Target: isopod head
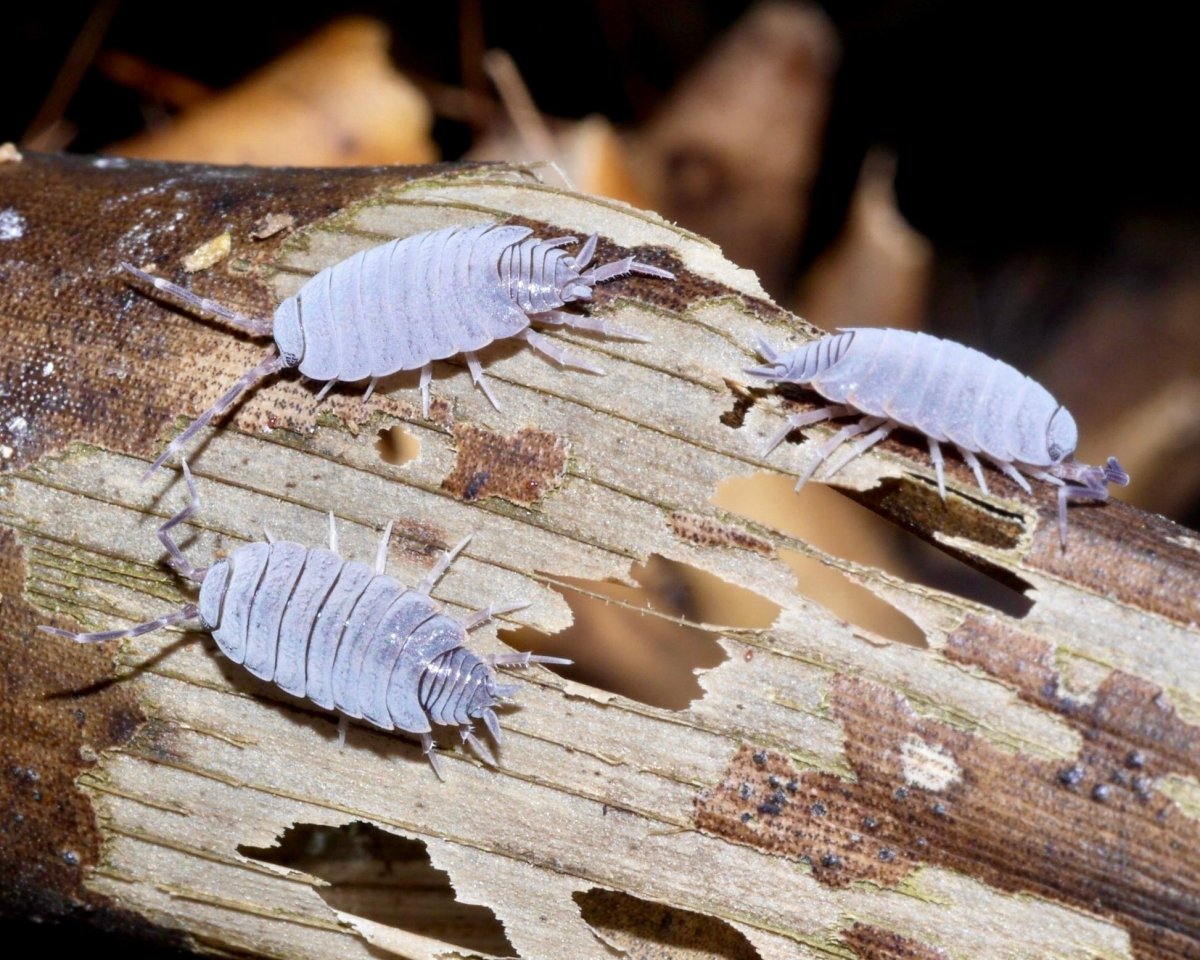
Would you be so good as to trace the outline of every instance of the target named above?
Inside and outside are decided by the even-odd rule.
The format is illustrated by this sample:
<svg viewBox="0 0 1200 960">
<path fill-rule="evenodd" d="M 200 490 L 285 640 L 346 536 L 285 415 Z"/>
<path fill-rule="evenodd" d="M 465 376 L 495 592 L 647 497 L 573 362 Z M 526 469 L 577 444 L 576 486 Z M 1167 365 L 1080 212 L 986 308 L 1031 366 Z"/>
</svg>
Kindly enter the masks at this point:
<svg viewBox="0 0 1200 960">
<path fill-rule="evenodd" d="M 1073 417 L 1065 407 L 1060 406 L 1050 420 L 1047 430 L 1047 450 L 1052 464 L 1057 464 L 1076 449 L 1078 441 L 1078 432 L 1076 423 Z"/>
<path fill-rule="evenodd" d="M 298 366 L 305 355 L 305 344 L 303 332 L 300 322 L 299 302 L 297 297 L 287 297 L 280 303 L 274 314 L 272 334 L 285 365 L 289 367 Z"/>
</svg>

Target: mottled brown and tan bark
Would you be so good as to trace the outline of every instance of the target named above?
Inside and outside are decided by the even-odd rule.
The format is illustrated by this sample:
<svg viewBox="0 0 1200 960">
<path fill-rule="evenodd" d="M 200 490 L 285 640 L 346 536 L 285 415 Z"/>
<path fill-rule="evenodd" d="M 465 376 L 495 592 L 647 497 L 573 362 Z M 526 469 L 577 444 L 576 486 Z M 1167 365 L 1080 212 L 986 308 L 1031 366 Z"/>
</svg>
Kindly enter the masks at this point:
<svg viewBox="0 0 1200 960">
<path fill-rule="evenodd" d="M 721 481 L 763 469 L 798 474 L 815 444 L 786 444 L 764 465 L 757 452 L 789 403 L 746 383 L 755 335 L 809 337 L 814 329 L 769 303 L 751 274 L 731 266 L 711 244 L 639 210 L 546 188 L 518 168 L 461 166 L 333 171 L 210 168 L 32 155 L 0 165 L 0 338 L 0 810 L 0 894 L 5 912 L 92 916 L 210 950 L 305 958 L 402 956 L 641 957 L 1192 957 L 1200 955 L 1200 536 L 1117 503 L 1072 509 L 1070 549 L 1059 549 L 1051 490 L 1026 496 L 998 476 L 984 496 L 960 462 L 948 463 L 949 499 L 940 502 L 922 443 L 898 436 L 837 477 L 851 496 L 1029 592 L 1034 604 L 1022 619 L 852 563 L 711 503 Z M 603 286 L 592 309 L 653 338 L 646 344 L 561 333 L 607 372 L 604 378 L 559 369 L 527 350 L 500 342 L 483 356 L 503 411 L 492 410 L 458 363 L 437 365 L 431 418 L 422 419 L 414 374 L 390 377 L 367 403 L 355 387 L 337 388 L 322 406 L 294 375 L 264 384 L 190 454 L 203 501 L 187 550 L 199 562 L 262 534 L 320 543 L 332 508 L 345 555 L 370 558 L 381 525 L 396 520 L 390 572 L 412 583 L 440 550 L 470 531 L 475 539 L 435 594 L 456 612 L 519 596 L 533 602 L 501 624 L 554 634 L 569 626 L 568 594 L 583 580 L 621 579 L 653 554 L 695 566 L 764 597 L 781 611 L 765 629 L 702 626 L 728 656 L 699 677 L 703 695 L 682 709 L 664 709 L 537 670 L 524 677 L 496 769 L 447 749 L 440 783 L 408 740 L 356 725 L 339 752 L 334 718 L 252 679 L 186 630 L 88 649 L 35 632 L 38 623 L 100 630 L 150 618 L 182 603 L 187 587 L 165 570 L 154 528 L 184 500 L 174 470 L 137 482 L 154 451 L 264 353 L 264 347 L 163 306 L 125 285 L 113 268 L 127 258 L 250 313 L 266 314 L 316 270 L 391 236 L 490 218 L 529 223 L 548 235 L 601 233 L 603 254 L 639 249 L 678 271 L 675 284 L 637 277 Z M 829 613 L 782 560 L 789 551 L 833 567 L 899 609 L 923 631 L 925 647 L 892 644 Z M 404 456 L 382 451 L 375 434 L 403 424 Z M 474 643 L 497 650 L 495 628 Z"/>
</svg>

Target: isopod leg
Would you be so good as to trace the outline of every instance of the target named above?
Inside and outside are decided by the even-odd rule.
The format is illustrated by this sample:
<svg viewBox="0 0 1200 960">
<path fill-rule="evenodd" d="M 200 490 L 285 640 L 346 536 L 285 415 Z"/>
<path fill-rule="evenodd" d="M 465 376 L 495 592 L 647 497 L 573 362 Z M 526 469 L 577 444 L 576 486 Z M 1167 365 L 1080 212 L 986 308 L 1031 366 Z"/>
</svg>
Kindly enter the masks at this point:
<svg viewBox="0 0 1200 960">
<path fill-rule="evenodd" d="M 329 548 L 332 553 L 338 553 L 338 537 L 336 528 L 335 517 L 332 510 L 328 512 L 329 530 Z"/>
<path fill-rule="evenodd" d="M 939 442 L 931 437 L 927 437 L 927 441 L 931 460 L 934 466 L 935 470 L 939 495 L 942 500 L 945 500 L 946 493 L 944 469 L 944 460 Z"/>
<path fill-rule="evenodd" d="M 1066 483 L 1060 478 L 1044 471 L 1031 474 L 1036 478 L 1058 485 L 1057 499 L 1059 532 L 1061 546 L 1065 550 L 1067 543 L 1067 510 L 1069 502 L 1073 500 L 1105 501 L 1109 499 L 1109 491 L 1102 480 L 1094 484 L 1082 485 Z"/>
<path fill-rule="evenodd" d="M 176 526 L 193 516 L 199 510 L 200 500 L 190 471 L 186 461 L 181 464 L 189 494 L 189 502 L 183 509 L 162 524 L 158 529 L 157 534 L 161 542 L 171 557 L 169 564 L 177 573 L 189 580 L 198 583 L 203 581 L 207 568 L 198 568 L 191 564 L 169 532 Z"/>
<path fill-rule="evenodd" d="M 487 384 L 482 366 L 476 355 L 471 351 L 464 354 L 474 383 L 479 387 L 496 410 L 502 409 Z"/>
<path fill-rule="evenodd" d="M 283 358 L 272 352 L 258 365 L 242 376 L 211 408 L 201 415 L 170 443 L 166 449 L 154 462 L 141 478 L 143 482 L 163 464 L 171 455 L 179 450 L 193 436 L 216 417 L 227 411 L 241 394 L 268 376 L 279 371 L 287 365 Z"/>
<path fill-rule="evenodd" d="M 579 192 L 560 164 L 550 158 L 527 162 L 523 172 L 528 178 L 539 184 L 547 183 L 535 170 L 539 171 L 543 168 L 547 168 L 553 171 L 559 178 L 566 190 L 573 193 Z M 501 97 L 505 102 L 506 115 L 513 116 L 514 108 L 505 95 L 501 93 Z M 493 82 L 499 88 L 496 75 L 486 64 L 487 59 L 485 56 L 485 68 Z M 535 136 L 542 137 L 550 135 L 543 127 L 536 132 Z M 536 112 L 533 103 L 521 106 L 530 112 Z M 521 135 L 522 140 L 529 142 L 527 135 L 533 131 L 526 129 Z M 542 122 L 540 116 L 535 121 L 539 126 Z M 544 150 L 538 150 L 544 153 L 550 151 Z"/>
<path fill-rule="evenodd" d="M 838 472 L 853 460 L 860 456 L 870 448 L 885 439 L 898 425 L 894 422 L 888 421 L 879 426 L 866 436 L 856 441 L 851 447 L 847 455 L 840 456 L 836 462 L 831 462 L 826 472 L 829 477 Z"/>
<path fill-rule="evenodd" d="M 265 337 L 272 335 L 273 325 L 270 321 L 252 319 L 229 309 L 213 300 L 199 296 L 187 289 L 162 278 L 151 275 L 126 262 L 122 262 L 119 267 L 142 283 L 165 295 L 169 299 L 174 299 L 194 312 L 214 318 L 240 331 L 255 337 Z"/>
<path fill-rule="evenodd" d="M 75 633 L 46 625 L 42 625 L 37 628 L 46 633 L 67 638 L 79 643 L 97 643 L 115 639 L 139 636 L 176 622 L 197 618 L 199 609 L 196 604 L 187 604 L 182 608 L 171 613 L 128 629 L 90 633 Z"/>
<path fill-rule="evenodd" d="M 815 411 L 810 411 L 806 413 L 789 415 L 787 425 L 771 437 L 766 447 L 761 451 L 760 456 L 765 457 L 794 430 L 826 420 L 843 416 L 853 412 L 852 408 L 845 405 L 831 405 Z"/>
<path fill-rule="evenodd" d="M 497 745 L 501 744 L 502 740 L 501 728 L 497 717 L 494 711 L 489 707 L 482 711 L 481 716 L 492 738 Z"/>
<path fill-rule="evenodd" d="M 978 485 L 982 491 L 986 494 L 990 493 L 983 470 L 981 463 L 972 451 L 958 447 L 959 452 L 974 474 Z"/>
<path fill-rule="evenodd" d="M 875 428 L 883 422 L 883 418 L 873 417 L 864 417 L 861 421 L 844 427 L 836 433 L 819 448 L 813 460 L 799 478 L 795 487 L 797 491 L 802 488 L 824 461 L 846 441 L 862 433 Z"/>
<path fill-rule="evenodd" d="M 349 723 L 348 718 L 344 715 L 339 716 L 337 731 L 338 740 L 337 744 L 339 752 L 344 750 Z"/>
<path fill-rule="evenodd" d="M 432 375 L 432 365 L 427 363 L 421 368 L 420 375 L 419 387 L 422 399 L 422 416 L 427 419 L 429 415 L 430 399 L 430 383 Z"/>
<path fill-rule="evenodd" d="M 1109 493 L 1106 486 L 1101 483 L 1095 486 L 1077 486 L 1070 483 L 1060 487 L 1058 494 L 1059 514 L 1059 528 L 1061 545 L 1065 551 L 1067 539 L 1067 509 L 1068 501 L 1075 500 L 1085 500 L 1101 502 L 1109 500 Z"/>
<path fill-rule="evenodd" d="M 988 460 L 1022 488 L 1027 493 L 1032 493 L 1032 488 L 1028 482 L 1013 465 L 1012 463 L 996 459 L 991 457 L 987 457 Z"/>
<path fill-rule="evenodd" d="M 758 336 L 756 343 L 758 354 L 768 361 L 771 365 L 779 361 L 779 356 L 777 352 L 771 344 L 763 336 Z"/>
<path fill-rule="evenodd" d="M 337 381 L 335 380 L 328 380 L 316 395 L 315 402 L 319 403 L 323 400 L 333 387 Z"/>
<path fill-rule="evenodd" d="M 363 399 L 364 402 L 369 400 L 376 388 L 379 377 L 372 377 L 364 394 Z"/>
<path fill-rule="evenodd" d="M 419 592 L 428 595 L 433 587 L 458 555 L 471 540 L 471 535 L 468 535 L 442 556 L 426 576 L 416 587 Z"/>
<path fill-rule="evenodd" d="M 583 360 L 570 354 L 530 328 L 526 328 L 520 335 L 536 350 L 548 356 L 561 365 L 568 366 L 603 376 L 603 370 L 589 364 Z"/>
<path fill-rule="evenodd" d="M 393 528 L 393 521 L 389 521 L 384 529 L 377 552 L 375 570 L 377 574 L 381 575 L 385 574 L 389 543 Z"/>
<path fill-rule="evenodd" d="M 420 736 L 422 751 L 428 760 L 434 772 L 438 779 L 444 782 L 444 777 L 440 768 L 432 735 L 428 733 L 422 733 Z"/>
<path fill-rule="evenodd" d="M 462 741 L 465 745 L 469 745 L 474 752 L 488 765 L 495 767 L 497 763 L 493 754 L 483 741 L 476 736 L 469 725 L 465 724 L 459 728 Z"/>
<path fill-rule="evenodd" d="M 480 659 L 492 666 L 504 666 L 518 668 L 523 668 L 535 663 L 562 665 L 571 665 L 575 662 L 566 658 L 532 654 L 528 652 L 515 652 L 483 655 Z"/>
<path fill-rule="evenodd" d="M 464 630 L 469 632 L 477 628 L 496 616 L 527 608 L 531 605 L 529 601 L 521 600 L 498 605 L 489 604 L 488 607 L 476 611 L 469 615 L 462 623 Z"/>
<path fill-rule="evenodd" d="M 640 342 L 651 342 L 649 338 L 629 329 L 613 323 L 603 318 L 580 314 L 574 314 L 564 311 L 552 310 L 530 316 L 530 320 L 535 323 L 581 329 L 599 333 L 605 336 L 613 336 Z"/>
</svg>

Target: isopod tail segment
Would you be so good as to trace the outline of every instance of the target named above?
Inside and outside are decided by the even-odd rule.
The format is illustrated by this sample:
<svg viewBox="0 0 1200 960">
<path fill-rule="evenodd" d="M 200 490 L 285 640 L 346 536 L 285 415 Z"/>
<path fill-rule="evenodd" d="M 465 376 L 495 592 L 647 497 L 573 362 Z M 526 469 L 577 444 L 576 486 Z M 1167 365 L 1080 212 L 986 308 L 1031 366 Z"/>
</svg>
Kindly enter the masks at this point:
<svg viewBox="0 0 1200 960">
<path fill-rule="evenodd" d="M 894 397 L 913 384 L 865 382 L 874 374 L 879 379 L 874 352 L 866 369 L 860 364 L 844 377 L 852 384 L 821 381 L 850 352 L 859 331 L 849 330 L 814 341 L 789 354 L 780 355 L 766 340 L 758 339 L 757 351 L 767 362 L 744 371 L 773 383 L 796 383 L 812 387 L 832 402 L 819 409 L 788 415 L 786 425 L 771 437 L 760 455 L 766 457 L 791 431 L 832 419 L 854 416 L 860 419 L 835 431 L 817 450 L 795 485 L 798 491 L 824 463 L 829 477 L 899 428 L 920 429 L 898 418 Z M 957 344 L 922 335 L 893 331 L 868 331 L 872 334 L 898 334 L 902 344 L 911 337 L 911 352 L 929 348 L 928 344 L 947 344 L 966 355 L 954 359 L 963 368 L 982 364 L 981 382 L 974 387 L 967 409 L 989 396 L 990 386 L 1001 377 L 1015 376 L 1023 393 L 1035 394 L 1043 405 L 1045 420 L 1037 427 L 1048 456 L 1044 463 L 1031 463 L 992 455 L 944 437 L 925 435 L 941 498 L 946 496 L 942 443 L 952 443 L 972 471 L 981 490 L 989 492 L 980 457 L 990 462 L 1028 493 L 1033 491 L 1022 473 L 1057 486 L 1058 527 L 1062 548 L 1067 546 L 1067 506 L 1074 501 L 1105 501 L 1109 498 L 1108 485 L 1127 485 L 1130 478 L 1113 456 L 1102 466 L 1091 466 L 1075 461 L 1076 426 L 1069 413 L 1038 385 L 1020 375 L 1008 365 Z M 918 395 L 926 391 L 925 379 L 915 384 Z M 884 352 L 883 341 L 870 344 L 872 350 Z M 832 455 L 851 440 L 855 441 L 836 458 Z M 911 364 L 902 369 L 911 372 Z"/>
<path fill-rule="evenodd" d="M 448 617 L 428 594 L 470 539 L 469 535 L 444 554 L 415 589 L 404 588 L 385 574 L 390 522 L 382 536 L 374 568 L 340 559 L 332 512 L 330 516 L 330 551 L 274 541 L 246 544 L 209 568 L 192 565 L 172 536 L 172 530 L 199 511 L 200 499 L 186 461 L 183 470 L 189 493 L 189 504 L 162 524 L 157 535 L 169 554 L 169 565 L 183 577 L 202 586 L 199 601 L 128 629 L 79 634 L 43 624 L 39 630 L 80 643 L 96 643 L 141 635 L 180 621 L 197 620 L 213 634 L 221 651 L 257 677 L 274 681 L 280 688 L 341 712 L 338 745 L 344 742 L 346 713 L 388 730 L 398 729 L 419 735 L 423 753 L 441 778 L 430 723 L 457 726 L 462 740 L 486 763 L 496 763 L 490 748 L 471 731 L 474 720 L 481 720 L 498 745 L 501 727 L 494 708 L 520 688 L 496 681 L 493 667 L 521 668 L 536 664 L 570 665 L 570 659 L 524 653 L 473 654 L 461 642 L 467 632 L 477 629 L 495 616 L 527 607 L 525 600 L 487 606 L 458 621 Z M 352 580 L 358 587 L 339 596 L 352 605 L 325 618 L 336 643 L 318 650 L 315 634 L 339 583 Z M 397 617 L 376 622 L 377 629 L 364 638 L 360 629 L 366 621 L 354 619 L 370 594 L 377 614 Z M 330 581 L 305 599 L 296 589 L 307 573 Z M 426 626 L 431 647 L 404 660 L 401 654 Z M 291 621 L 301 629 L 285 630 L 283 618 L 293 604 L 309 618 Z M 273 630 L 277 632 L 264 665 L 260 640 Z M 367 662 L 381 664 L 385 670 L 367 673 Z M 372 712 L 386 700 L 387 716 Z M 222 631 L 248 630 L 237 638 Z M 277 577 L 290 569 L 292 582 Z"/>
</svg>

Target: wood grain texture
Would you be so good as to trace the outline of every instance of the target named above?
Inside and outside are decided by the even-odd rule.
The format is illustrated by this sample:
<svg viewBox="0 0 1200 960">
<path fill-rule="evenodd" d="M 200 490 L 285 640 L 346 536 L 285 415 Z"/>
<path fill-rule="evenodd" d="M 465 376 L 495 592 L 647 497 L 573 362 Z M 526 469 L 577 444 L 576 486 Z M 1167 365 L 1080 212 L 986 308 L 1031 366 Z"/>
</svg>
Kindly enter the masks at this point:
<svg viewBox="0 0 1200 960">
<path fill-rule="evenodd" d="M 50 913 L 86 903 L 210 949 L 292 957 L 441 956 L 495 942 L 523 957 L 744 956 L 1188 957 L 1200 956 L 1200 756 L 1200 535 L 1118 504 L 1072 509 L 1069 551 L 1059 550 L 1051 490 L 1028 497 L 1001 478 L 985 496 L 960 461 L 948 461 L 949 498 L 942 504 L 920 440 L 896 436 L 836 478 L 857 499 L 1030 592 L 1034 605 L 1020 620 L 829 554 L 710 504 L 720 481 L 762 469 L 799 474 L 816 443 L 787 443 L 765 464 L 756 453 L 794 402 L 745 383 L 756 337 L 805 339 L 818 331 L 769 303 L 752 275 L 729 264 L 711 244 L 644 212 L 544 187 L 519 168 L 489 167 L 308 171 L 201 168 L 33 155 L 0 167 L 0 208 L 19 211 L 23 235 L 0 243 L 0 443 L 11 452 L 0 464 L 1 798 L 9 820 L 0 836 L 4 909 L 19 911 L 40 891 Z M 558 578 L 621 579 L 653 553 L 701 568 L 777 603 L 780 615 L 768 629 L 707 627 L 729 657 L 699 677 L 704 696 L 679 711 L 656 708 L 538 670 L 525 674 L 495 770 L 456 750 L 444 752 L 445 784 L 434 778 L 413 742 L 356 725 L 339 753 L 335 718 L 251 678 L 192 633 L 169 631 L 90 650 L 34 632 L 37 622 L 106 630 L 180 606 L 184 586 L 166 572 L 153 530 L 184 501 L 172 470 L 137 484 L 153 451 L 264 353 L 254 344 L 145 298 L 113 275 L 118 259 L 131 259 L 249 312 L 264 314 L 319 269 L 392 236 L 490 218 L 530 224 L 549 235 L 601 233 L 600 260 L 639 251 L 679 273 L 675 284 L 637 277 L 604 285 L 590 309 L 653 338 L 646 344 L 554 333 L 606 371 L 604 378 L 558 369 L 526 348 L 498 342 L 482 355 L 503 410 L 492 410 L 459 363 L 435 364 L 431 418 L 422 420 L 415 375 L 390 377 L 368 403 L 350 386 L 315 404 L 316 387 L 286 376 L 262 385 L 190 455 L 203 503 L 186 550 L 200 562 L 262 534 L 320 543 L 328 509 L 337 514 L 345 556 L 371 558 L 380 526 L 397 521 L 389 572 L 412 583 L 461 535 L 475 538 L 434 594 L 456 613 L 517 596 L 533 602 L 501 624 L 558 633 L 571 622 Z M 461 902 L 485 906 L 504 933 L 466 946 L 351 896 L 331 896 L 312 857 L 286 855 L 286 836 L 344 836 L 353 824 L 419 844 Z M 927 646 L 897 645 L 846 624 L 803 593 L 779 552 L 796 552 L 836 568 L 912 618 Z M 420 452 L 395 466 L 376 451 L 375 434 L 402 421 Z M 189 275 L 181 258 L 228 231 L 230 255 Z M 55 808 L 36 808 L 27 769 L 52 777 Z M 294 217 L 293 227 L 257 241 L 254 226 L 271 213 Z M 471 485 L 495 455 L 503 492 Z M 474 646 L 500 650 L 495 628 L 486 628 Z"/>
</svg>

